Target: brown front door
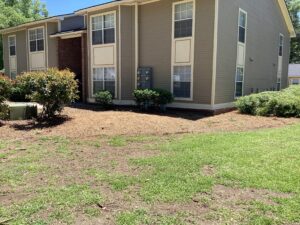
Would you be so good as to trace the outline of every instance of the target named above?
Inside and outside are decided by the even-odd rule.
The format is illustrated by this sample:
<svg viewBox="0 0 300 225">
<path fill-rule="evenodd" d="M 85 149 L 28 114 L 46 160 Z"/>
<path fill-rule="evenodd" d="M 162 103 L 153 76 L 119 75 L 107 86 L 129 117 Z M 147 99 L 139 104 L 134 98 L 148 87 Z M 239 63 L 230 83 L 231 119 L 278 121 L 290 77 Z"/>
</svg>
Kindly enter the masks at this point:
<svg viewBox="0 0 300 225">
<path fill-rule="evenodd" d="M 63 39 L 59 39 L 58 43 L 58 53 L 59 65 L 59 69 L 69 69 L 76 74 L 76 78 L 79 82 L 79 89 L 80 101 L 82 101 L 82 87 L 82 46 L 81 37 L 76 37 L 78 38 Z"/>
</svg>

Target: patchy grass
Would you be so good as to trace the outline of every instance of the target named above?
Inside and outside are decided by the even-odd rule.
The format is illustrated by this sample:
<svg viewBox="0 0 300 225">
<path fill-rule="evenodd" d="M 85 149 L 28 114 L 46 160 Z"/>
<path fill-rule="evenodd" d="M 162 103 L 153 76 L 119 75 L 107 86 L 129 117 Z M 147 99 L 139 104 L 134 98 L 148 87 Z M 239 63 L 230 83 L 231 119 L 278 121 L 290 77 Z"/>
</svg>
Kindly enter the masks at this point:
<svg viewBox="0 0 300 225">
<path fill-rule="evenodd" d="M 0 220 L 11 219 L 8 224 L 71 224 L 78 222 L 78 218 L 85 218 L 86 223 L 99 219 L 109 218 L 117 225 L 153 224 L 164 225 L 197 224 L 197 222 L 223 224 L 287 224 L 300 223 L 300 125 L 294 125 L 290 127 L 245 132 L 181 135 L 163 137 L 147 136 L 128 137 L 118 136 L 113 138 L 99 137 L 87 140 L 74 140 L 63 137 L 39 137 L 34 140 L 16 142 L 0 140 Z M 156 154 L 149 154 L 147 148 L 150 144 Z"/>
</svg>

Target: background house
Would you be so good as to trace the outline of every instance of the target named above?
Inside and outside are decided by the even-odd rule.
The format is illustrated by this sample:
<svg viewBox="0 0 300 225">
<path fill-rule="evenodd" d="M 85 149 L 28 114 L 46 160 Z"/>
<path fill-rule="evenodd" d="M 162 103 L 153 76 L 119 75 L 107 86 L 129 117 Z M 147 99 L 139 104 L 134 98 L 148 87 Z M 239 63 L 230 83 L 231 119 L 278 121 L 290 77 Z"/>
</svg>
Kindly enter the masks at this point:
<svg viewBox="0 0 300 225">
<path fill-rule="evenodd" d="M 289 67 L 289 84 L 292 85 L 300 85 L 300 64 L 290 64 Z"/>
</svg>

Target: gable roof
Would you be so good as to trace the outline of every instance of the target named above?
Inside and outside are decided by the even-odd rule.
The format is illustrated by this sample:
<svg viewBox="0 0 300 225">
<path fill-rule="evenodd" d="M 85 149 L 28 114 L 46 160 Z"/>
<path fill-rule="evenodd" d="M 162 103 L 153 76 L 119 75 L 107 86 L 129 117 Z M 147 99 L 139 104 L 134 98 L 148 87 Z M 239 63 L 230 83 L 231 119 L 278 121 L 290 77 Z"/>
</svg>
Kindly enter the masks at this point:
<svg viewBox="0 0 300 225">
<path fill-rule="evenodd" d="M 289 67 L 289 77 L 300 77 L 300 64 L 290 64 Z"/>
<path fill-rule="evenodd" d="M 76 14 L 85 14 L 88 12 L 107 8 L 123 4 L 132 4 L 136 3 L 143 4 L 159 1 L 161 0 L 113 0 L 108 2 L 92 6 L 86 8 L 80 9 L 74 12 Z M 278 2 L 280 8 L 284 19 L 291 37 L 296 37 L 296 33 L 289 13 L 285 0 L 273 0 Z M 59 16 L 55 16 L 23 24 L 18 25 L 18 26 L 7 28 L 0 30 L 0 34 L 11 32 L 20 29 L 24 28 L 26 26 L 32 25 L 41 22 L 48 22 L 60 19 L 58 18 L 65 15 L 61 15 Z M 68 15 L 70 14 L 65 14 Z"/>
</svg>

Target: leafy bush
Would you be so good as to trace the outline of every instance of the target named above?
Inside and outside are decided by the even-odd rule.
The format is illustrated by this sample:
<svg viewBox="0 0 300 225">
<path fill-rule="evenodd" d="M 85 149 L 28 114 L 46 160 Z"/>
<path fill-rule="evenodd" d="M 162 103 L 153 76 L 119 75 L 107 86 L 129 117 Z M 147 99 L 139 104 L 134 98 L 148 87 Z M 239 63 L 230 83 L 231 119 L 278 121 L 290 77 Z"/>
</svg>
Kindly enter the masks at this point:
<svg viewBox="0 0 300 225">
<path fill-rule="evenodd" d="M 10 96 L 9 95 L 11 90 L 11 84 L 10 80 L 6 77 L 4 76 L 0 76 L 0 104 L 5 101 L 6 98 Z"/>
<path fill-rule="evenodd" d="M 236 103 L 236 106 L 241 113 L 245 114 L 265 116 L 291 117 L 300 117 L 300 86 L 294 86 L 284 90 L 280 92 L 265 92 L 257 94 L 254 94 L 240 98 Z"/>
<path fill-rule="evenodd" d="M 174 100 L 173 94 L 170 92 L 166 90 L 160 89 L 154 89 L 152 90 L 158 93 L 158 95 L 155 99 L 154 97 L 154 104 L 159 105 L 165 105 L 173 102 Z"/>
<path fill-rule="evenodd" d="M 113 104 L 113 98 L 112 94 L 108 91 L 100 91 L 95 94 L 95 101 L 100 104 L 103 108 L 110 108 Z"/>
<path fill-rule="evenodd" d="M 53 118 L 63 110 L 64 106 L 73 102 L 78 98 L 78 83 L 75 79 L 75 74 L 68 70 L 64 70 L 60 71 L 54 68 L 52 68 L 45 71 L 29 72 L 24 74 L 20 77 L 18 81 L 23 88 L 24 92 L 29 93 L 28 98 L 32 101 L 34 101 L 43 105 L 43 110 L 41 116 L 42 118 L 47 119 Z"/>
<path fill-rule="evenodd" d="M 139 106 L 143 109 L 147 110 L 149 107 L 150 106 L 154 103 L 154 99 L 158 98 L 159 94 L 156 91 L 148 89 L 141 90 L 137 89 L 139 90 L 134 90 L 134 91 L 133 95 L 138 106 Z"/>
</svg>

